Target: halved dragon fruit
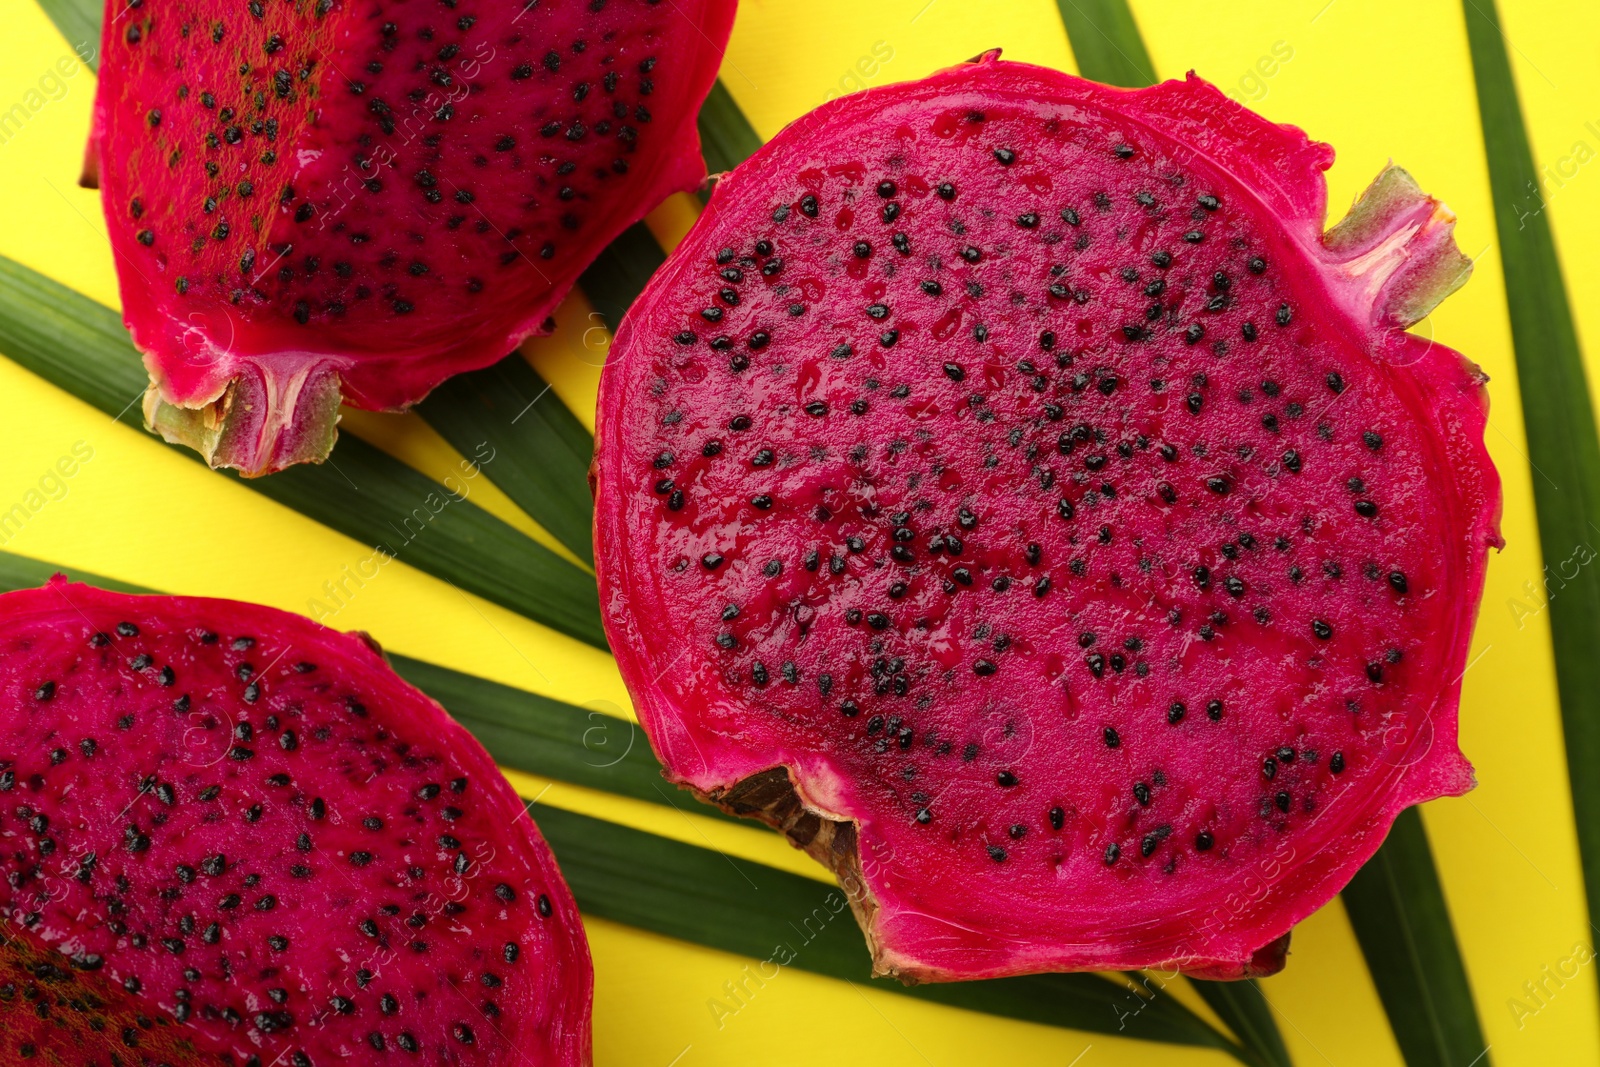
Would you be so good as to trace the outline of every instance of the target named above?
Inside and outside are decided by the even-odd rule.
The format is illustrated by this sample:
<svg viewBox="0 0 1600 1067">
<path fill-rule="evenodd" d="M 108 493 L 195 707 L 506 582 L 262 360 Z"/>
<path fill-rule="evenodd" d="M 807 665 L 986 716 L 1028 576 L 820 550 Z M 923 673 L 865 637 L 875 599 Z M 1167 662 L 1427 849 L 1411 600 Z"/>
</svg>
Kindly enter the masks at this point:
<svg viewBox="0 0 1600 1067">
<path fill-rule="evenodd" d="M 218 600 L 115 595 L 58 578 L 43 588 L 0 595 L 0 915 L 0 1062 L 108 1063 L 306 1067 L 355 1062 L 578 1065 L 590 1063 L 591 964 L 578 911 L 543 838 L 485 751 L 438 706 L 392 673 L 374 644 L 272 609 Z"/>
<path fill-rule="evenodd" d="M 1332 231 L 1323 232 L 1329 147 L 1248 112 L 1196 77 L 1131 92 L 988 56 L 919 82 L 860 93 L 804 116 L 718 185 L 708 210 L 624 322 L 602 383 L 595 476 L 602 603 L 622 671 L 668 776 L 725 809 L 773 822 L 840 876 L 881 972 L 919 981 L 1167 964 L 1204 978 L 1267 974 L 1282 966 L 1288 931 L 1346 884 L 1405 806 L 1473 786 L 1455 737 L 1458 691 L 1498 510 L 1498 480 L 1483 448 L 1484 376 L 1455 352 L 1404 332 L 1467 277 L 1449 211 L 1391 166 Z"/>
<path fill-rule="evenodd" d="M 424 4 L 390 0 L 189 0 L 153 5 L 106 0 L 104 54 L 85 179 L 100 182 L 128 326 L 152 376 L 143 411 L 150 429 L 201 451 L 211 463 L 255 475 L 326 456 L 334 441 L 339 401 L 377 411 L 407 407 L 452 374 L 490 364 L 541 328 L 580 273 L 609 241 L 672 192 L 691 188 L 704 177 L 694 118 L 716 74 L 734 14 L 735 0 L 555 0 L 502 4 L 455 0 Z"/>
</svg>

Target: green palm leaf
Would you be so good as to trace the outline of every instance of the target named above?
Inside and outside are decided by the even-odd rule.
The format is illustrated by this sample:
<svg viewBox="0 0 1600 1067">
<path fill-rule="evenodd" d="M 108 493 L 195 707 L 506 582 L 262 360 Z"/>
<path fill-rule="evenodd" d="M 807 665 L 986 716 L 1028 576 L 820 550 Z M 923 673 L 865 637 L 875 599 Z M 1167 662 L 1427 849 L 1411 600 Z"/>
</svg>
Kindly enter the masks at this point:
<svg viewBox="0 0 1600 1067">
<path fill-rule="evenodd" d="M 1151 85 L 1157 80 L 1153 65 L 1126 0 L 1056 0 L 1081 74 L 1086 78 L 1108 84 L 1132 88 Z"/>
<path fill-rule="evenodd" d="M 134 594 L 149 593 L 150 589 L 74 568 L 69 570 L 63 567 L 5 551 L 0 551 L 0 593 L 43 585 L 56 573 L 64 573 L 74 580 L 88 583 L 112 591 Z"/>
<path fill-rule="evenodd" d="M 866 951 L 842 892 L 835 886 L 562 810 L 540 807 L 536 813 L 537 824 L 550 841 L 583 912 L 760 960 L 788 960 L 801 969 L 853 982 L 866 980 Z M 876 989 L 1016 1019 L 1161 1042 L 1220 1049 L 1249 1064 L 1258 1062 L 1170 996 L 1138 997 L 1121 985 L 1093 975 L 1070 974 L 908 987 L 892 980 L 871 983 Z"/>
<path fill-rule="evenodd" d="M 591 434 L 524 359 L 514 353 L 495 365 L 446 380 L 418 406 L 419 415 L 464 456 L 475 455 L 484 443 L 492 447 L 495 457 L 484 473 L 521 509 L 581 560 L 593 566 L 592 497 L 586 480 L 594 446 Z"/>
<path fill-rule="evenodd" d="M 101 38 L 102 6 L 89 0 L 39 0 L 40 5 L 70 46 L 74 48 L 91 68 L 97 71 L 99 66 L 99 49 Z"/>
<path fill-rule="evenodd" d="M 1253 1050 L 1262 1064 L 1272 1067 L 1291 1067 L 1292 1062 L 1272 1014 L 1272 1010 L 1255 979 L 1234 982 L 1194 981 L 1193 986 L 1202 998 L 1238 1038 L 1245 1048 Z"/>
<path fill-rule="evenodd" d="M 701 107 L 698 123 L 702 150 L 709 172 L 713 175 L 733 169 L 761 147 L 763 142 L 719 78 Z"/>
<path fill-rule="evenodd" d="M 1487 1046 L 1472 1007 L 1471 992 L 1419 811 L 1411 807 L 1396 820 L 1383 847 L 1358 873 L 1341 896 L 1408 1067 L 1488 1066 Z"/>
<path fill-rule="evenodd" d="M 627 311 L 654 273 L 665 261 L 665 254 L 649 229 L 641 222 L 626 230 L 602 252 L 580 277 L 580 286 L 606 327 L 614 332 Z"/>
<path fill-rule="evenodd" d="M 322 466 L 301 465 L 271 476 L 241 483 L 338 531 L 535 620 L 601 648 L 607 648 L 599 617 L 598 595 L 592 576 L 497 518 L 359 438 L 345 434 L 333 456 Z M 21 365 L 117 419 L 137 426 L 137 401 L 146 386 L 146 373 L 118 316 L 111 310 L 5 257 L 0 257 L 0 351 Z"/>
<path fill-rule="evenodd" d="M 490 751 L 497 763 L 564 782 L 748 826 L 750 822 L 689 800 L 689 796 L 664 781 L 661 767 L 641 729 L 626 719 L 581 707 L 391 652 L 388 658 L 398 673 L 441 703 Z"/>
<path fill-rule="evenodd" d="M 1463 7 L 1476 82 L 1525 427 L 1541 550 L 1546 564 L 1558 568 L 1580 548 L 1592 545 L 1600 527 L 1600 445 L 1583 359 L 1520 106 L 1495 3 L 1491 0 L 1465 0 Z M 1572 800 L 1590 917 L 1600 916 L 1600 780 L 1591 770 L 1600 760 L 1600 593 L 1600 575 L 1595 567 L 1580 567 L 1570 580 L 1561 568 L 1560 595 L 1547 598 Z"/>
</svg>

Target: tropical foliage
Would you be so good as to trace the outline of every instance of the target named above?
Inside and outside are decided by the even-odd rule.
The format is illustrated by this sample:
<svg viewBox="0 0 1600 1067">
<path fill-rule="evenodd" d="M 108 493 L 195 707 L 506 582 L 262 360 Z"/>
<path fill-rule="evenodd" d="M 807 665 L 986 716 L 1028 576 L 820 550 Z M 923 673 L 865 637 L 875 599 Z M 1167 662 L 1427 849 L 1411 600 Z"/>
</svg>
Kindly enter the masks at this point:
<svg viewBox="0 0 1600 1067">
<path fill-rule="evenodd" d="M 584 664 L 596 663 L 605 647 L 594 583 L 587 468 L 592 445 L 578 393 L 569 408 L 528 360 L 513 356 L 500 365 L 454 379 L 427 400 L 409 425 L 413 441 L 438 441 L 431 454 L 494 459 L 475 469 L 492 488 L 470 499 L 412 449 L 372 432 L 344 433 L 331 462 L 240 484 L 368 547 L 569 638 Z M 830 921 L 843 907 L 839 892 L 792 864 L 752 862 L 711 844 L 722 818 L 663 786 L 657 764 L 621 709 L 584 707 L 417 659 L 394 656 L 396 668 L 458 716 L 537 802 L 540 783 L 554 781 L 610 798 L 609 819 L 543 803 L 535 810 L 586 915 L 769 963 L 782 946 L 799 947 L 783 965 L 866 987 L 866 953 L 854 923 Z M 1527 439 L 1539 539 L 1546 561 L 1563 559 L 1600 529 L 1600 451 L 1582 358 L 1547 212 L 1514 209 L 1539 182 L 1512 74 L 1508 40 L 1492 0 L 1464 0 L 1453 31 L 1465 36 L 1475 79 Z M 1344 894 L 1344 907 L 1400 1051 L 1408 1065 L 1486 1065 L 1492 1058 L 1469 977 L 1423 819 L 1415 810 L 1400 819 L 1385 846 Z M 872 989 L 1046 1026 L 1209 1050 L 1262 1067 L 1316 1061 L 1305 1036 L 1281 1033 L 1269 990 L 1254 983 L 1189 983 L 1159 975 L 1058 975 L 918 988 L 877 981 Z M 0 257 L 0 354 L 112 418 L 135 428 L 144 372 L 116 311 L 9 258 Z M 1568 756 L 1574 766 L 1590 767 L 1600 755 L 1600 578 L 1583 568 L 1547 600 Z M 1128 87 L 1180 72 L 1190 59 L 1173 55 L 1173 69 L 1158 69 L 1125 0 L 1059 0 L 1060 24 L 1040 25 L 1039 33 L 1065 33 L 1084 75 Z M 659 219 L 630 229 L 584 274 L 581 299 L 612 327 L 664 257 Z M 737 102 L 748 79 L 743 46 L 701 114 L 701 131 L 713 171 L 733 166 L 761 143 Z M 1571 792 L 1589 901 L 1600 891 L 1600 779 L 1578 773 Z M 122 583 L 76 571 L 70 557 L 44 561 L 0 552 L 0 588 L 34 585 L 56 568 L 117 588 Z M 99 7 L 84 0 L 41 0 L 68 42 L 96 39 Z M 627 826 L 632 802 L 658 811 L 637 821 L 659 828 L 667 810 L 691 831 L 653 833 Z M 748 984 L 707 999 L 732 1014 L 757 1001 Z M 424 499 L 444 501 L 415 532 L 410 521 Z M 561 318 L 564 333 L 594 329 L 581 312 Z"/>
</svg>

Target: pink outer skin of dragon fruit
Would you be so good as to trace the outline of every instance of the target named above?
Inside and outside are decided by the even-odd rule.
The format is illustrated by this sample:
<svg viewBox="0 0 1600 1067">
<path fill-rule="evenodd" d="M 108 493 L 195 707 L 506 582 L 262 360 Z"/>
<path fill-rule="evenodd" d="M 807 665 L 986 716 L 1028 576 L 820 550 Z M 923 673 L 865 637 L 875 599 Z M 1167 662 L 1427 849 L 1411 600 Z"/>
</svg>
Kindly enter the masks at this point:
<svg viewBox="0 0 1600 1067">
<path fill-rule="evenodd" d="M 841 877 L 880 973 L 928 982 L 1048 971 L 1172 966 L 1197 977 L 1236 978 L 1278 970 L 1293 926 L 1332 898 L 1372 855 L 1403 808 L 1474 785 L 1457 743 L 1457 702 L 1489 547 L 1498 545 L 1499 482 L 1481 441 L 1488 407 L 1481 371 L 1453 351 L 1403 331 L 1466 279 L 1449 212 L 1391 167 L 1341 226 L 1323 234 L 1331 147 L 1254 115 L 1196 77 L 1128 92 L 990 55 L 923 80 L 854 94 L 803 116 L 718 184 L 706 212 L 624 320 L 602 380 L 594 473 L 600 590 L 608 637 L 667 777 L 726 809 L 775 824 Z M 1205 523 L 1214 498 L 1229 538 L 1262 521 L 1237 565 L 1207 546 L 1177 543 L 1160 596 L 1233 611 L 1226 627 L 1185 608 L 1181 642 L 1116 598 L 1100 569 L 1075 588 L 1052 530 L 1094 536 L 1083 498 L 1071 528 L 1033 485 L 947 491 L 918 513 L 887 465 L 841 470 L 846 447 L 930 429 L 957 482 L 975 477 L 983 423 L 960 417 L 975 387 L 1003 394 L 1021 358 L 1055 371 L 1037 328 L 1047 323 L 1062 335 L 1059 349 L 1114 367 L 1107 404 L 1139 409 L 1158 354 L 1176 380 L 1202 357 L 1213 378 L 1250 385 L 1236 409 L 1221 385 L 1202 397 L 1212 418 L 1271 443 L 1259 403 L 1272 403 L 1274 434 L 1299 433 L 1309 478 L 1323 455 L 1305 431 L 1341 392 L 1368 397 L 1333 411 L 1345 449 L 1330 466 L 1369 462 L 1385 483 L 1366 487 L 1384 510 L 1370 521 L 1353 512 L 1338 470 L 1311 501 L 1330 556 L 1375 545 L 1410 567 L 1385 576 L 1348 554 L 1344 578 L 1283 579 L 1284 556 L 1316 569 L 1310 543 L 1275 546 L 1268 523 L 1288 458 L 1238 467 L 1208 494 L 1175 394 L 1161 416 L 1185 450 L 1169 468 Z M 959 302 L 963 279 L 1038 293 L 1051 279 L 1047 230 L 1090 233 L 1097 190 L 1148 154 L 1190 180 L 1149 181 L 1172 215 L 1134 258 L 1096 260 L 1095 292 L 986 317 L 987 350 L 968 340 L 974 318 L 929 336 L 926 321 Z M 1227 256 L 1232 278 L 1207 285 L 1208 265 L 1184 299 L 1264 302 L 1257 350 L 1227 309 L 1216 314 L 1205 345 L 1180 346 L 1187 310 L 1164 337 L 1073 337 L 1059 309 L 1116 298 L 1118 261 L 1182 287 L 1184 255 Z M 937 616 L 989 596 L 1012 644 L 1000 655 Z M 920 548 L 929 533 L 963 535 L 977 584 L 951 583 L 953 561 Z M 1254 619 L 1217 588 L 1234 568 L 1274 593 Z M 1000 554 L 995 538 L 1051 540 L 1041 565 L 1056 583 L 1042 599 L 1015 543 Z M 1177 230 L 1232 225 L 1237 216 L 1260 273 L 1237 244 L 1187 244 Z M 1124 481 L 1115 501 L 1148 500 L 1144 533 L 1159 549 L 1164 511 L 1149 486 Z M 896 663 L 865 678 L 874 603 Z M 915 525 L 913 568 L 885 561 L 891 523 Z M 882 695 L 893 670 L 934 695 L 927 709 Z M 1143 681 L 1116 625 L 1142 635 L 1158 684 Z M 903 206 L 913 245 L 895 257 L 884 197 Z M 1250 359 L 1277 360 L 1285 383 L 1257 394 Z M 1196 594 L 1187 573 L 1201 547 L 1217 573 L 1209 592 Z M 718 297 L 723 260 L 744 273 L 733 302 Z M 1042 122 L 1082 150 L 1031 144 Z M 874 599 L 895 575 L 910 575 L 907 600 Z M 1014 564 L 1008 601 L 986 588 L 994 572 Z M 910 615 L 932 612 L 933 634 L 913 644 Z M 1354 648 L 1396 622 L 1395 648 Z M 1082 231 L 1055 221 L 1062 202 L 1079 206 Z M 1316 705 L 1318 688 L 1354 695 L 1340 708 Z M 1171 274 L 1151 269 L 1150 249 L 1172 249 Z M 1001 183 L 1019 202 L 983 200 L 985 183 Z M 958 232 L 984 257 L 967 271 Z M 944 279 L 942 298 L 915 286 L 929 275 Z M 1085 654 L 1095 619 L 1112 632 Z M 1288 361 L 1314 336 L 1299 378 Z M 888 386 L 903 380 L 917 389 L 898 404 Z M 1183 671 L 1160 674 L 1168 647 Z M 1324 358 L 1346 370 L 1323 383 Z"/>
<path fill-rule="evenodd" d="M 223 600 L 121 595 L 57 579 L 44 587 L 0 595 L 0 843 L 0 911 L 8 934 L 106 990 L 110 1010 L 160 1019 L 166 1040 L 191 1040 L 207 1064 L 378 1062 L 377 1050 L 427 1063 L 589 1065 L 592 969 L 580 916 L 546 842 L 484 749 L 437 704 L 398 678 L 366 635 L 342 634 L 274 609 Z M 28 1040 L 72 1063 L 73 1035 L 43 1023 L 30 1035 L 32 1010 L 0 1040 L 0 1061 Z"/>
<path fill-rule="evenodd" d="M 693 189 L 704 177 L 695 116 L 716 75 L 735 10 L 734 0 L 629 0 L 423 6 L 382 0 L 260 0 L 223 6 L 194 1 L 137 7 L 107 0 L 102 69 L 83 181 L 101 186 L 127 323 L 152 379 L 144 410 L 149 428 L 250 476 L 325 457 L 334 439 L 339 401 L 370 410 L 406 409 L 451 375 L 491 364 L 540 331 L 582 271 L 608 242 L 674 191 Z"/>
</svg>

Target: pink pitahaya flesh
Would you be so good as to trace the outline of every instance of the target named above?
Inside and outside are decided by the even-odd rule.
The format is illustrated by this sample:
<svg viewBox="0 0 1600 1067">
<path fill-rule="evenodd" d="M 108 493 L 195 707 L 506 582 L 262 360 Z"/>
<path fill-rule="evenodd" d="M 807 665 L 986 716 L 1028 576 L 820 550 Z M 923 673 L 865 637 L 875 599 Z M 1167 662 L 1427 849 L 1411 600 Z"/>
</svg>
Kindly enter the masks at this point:
<svg viewBox="0 0 1600 1067">
<path fill-rule="evenodd" d="M 694 122 L 731 27 L 735 0 L 556 0 L 498 4 L 469 0 L 421 4 L 390 0 L 190 0 L 150 5 L 107 0 L 104 57 L 85 180 L 100 182 L 129 327 L 152 378 L 143 408 L 150 428 L 203 452 L 211 463 L 254 475 L 325 456 L 333 445 L 339 400 L 368 410 L 405 408 L 451 374 L 490 364 L 537 330 L 602 247 L 671 192 L 692 187 L 705 175 Z"/>
<path fill-rule="evenodd" d="M 774 822 L 841 876 L 881 972 L 916 981 L 1167 964 L 1206 978 L 1269 973 L 1282 965 L 1288 930 L 1346 884 L 1405 806 L 1472 787 L 1472 770 L 1457 748 L 1456 704 L 1489 545 L 1497 544 L 1498 483 L 1482 442 L 1485 378 L 1459 354 L 1403 331 L 1466 278 L 1448 210 L 1389 168 L 1339 226 L 1323 234 L 1328 147 L 1246 111 L 1197 78 L 1130 92 L 989 56 L 924 81 L 851 95 L 800 119 L 717 187 L 707 212 L 625 320 L 603 378 L 596 472 L 600 577 L 610 639 L 652 742 L 672 778 L 719 805 Z"/>
<path fill-rule="evenodd" d="M 393 674 L 372 643 L 269 608 L 215 600 L 115 595 L 57 578 L 48 587 L 0 595 L 0 907 L 7 933 L 0 951 L 0 1061 L 209 1064 L 331 1067 L 335 1063 L 589 1064 L 592 968 L 578 913 L 547 846 L 485 751 L 439 707 Z"/>
</svg>

